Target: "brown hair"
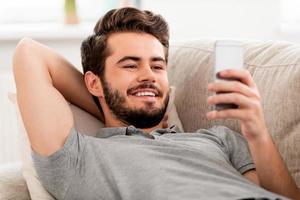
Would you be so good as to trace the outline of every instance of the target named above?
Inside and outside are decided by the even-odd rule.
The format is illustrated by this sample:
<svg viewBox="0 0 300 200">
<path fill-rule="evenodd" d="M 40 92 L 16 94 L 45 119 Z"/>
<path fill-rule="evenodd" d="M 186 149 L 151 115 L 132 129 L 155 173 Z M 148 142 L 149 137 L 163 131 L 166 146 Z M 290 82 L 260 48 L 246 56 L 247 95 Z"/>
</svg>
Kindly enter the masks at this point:
<svg viewBox="0 0 300 200">
<path fill-rule="evenodd" d="M 94 28 L 94 33 L 88 37 L 82 42 L 81 49 L 81 55 L 83 71 L 85 74 L 88 70 L 99 76 L 101 81 L 104 77 L 105 61 L 109 54 L 109 50 L 107 46 L 107 40 L 110 34 L 118 32 L 130 32 L 147 33 L 152 35 L 158 39 L 165 49 L 165 56 L 166 62 L 168 57 L 169 39 L 169 31 L 168 26 L 166 22 L 162 16 L 158 15 L 146 10 L 142 11 L 131 7 L 116 9 L 111 10 L 101 17 Z M 94 97 L 94 99 L 101 112 L 102 110 L 98 98 Z"/>
</svg>

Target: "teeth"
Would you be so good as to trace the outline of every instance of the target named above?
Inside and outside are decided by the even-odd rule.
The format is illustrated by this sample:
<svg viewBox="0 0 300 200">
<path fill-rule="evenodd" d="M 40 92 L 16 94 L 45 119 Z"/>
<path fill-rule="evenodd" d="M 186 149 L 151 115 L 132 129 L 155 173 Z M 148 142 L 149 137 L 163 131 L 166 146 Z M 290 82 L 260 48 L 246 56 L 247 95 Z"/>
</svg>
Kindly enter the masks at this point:
<svg viewBox="0 0 300 200">
<path fill-rule="evenodd" d="M 156 95 L 152 92 L 138 92 L 138 93 L 134 95 L 136 96 L 154 96 Z"/>
</svg>

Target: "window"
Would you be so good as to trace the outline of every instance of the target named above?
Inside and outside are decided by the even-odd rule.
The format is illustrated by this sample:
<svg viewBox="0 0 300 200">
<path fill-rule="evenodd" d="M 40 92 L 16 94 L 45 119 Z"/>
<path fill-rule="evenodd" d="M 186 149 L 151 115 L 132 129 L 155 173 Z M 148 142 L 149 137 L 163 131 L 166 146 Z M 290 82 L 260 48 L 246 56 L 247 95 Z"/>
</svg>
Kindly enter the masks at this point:
<svg viewBox="0 0 300 200">
<path fill-rule="evenodd" d="M 300 14 L 299 10 L 300 6 L 300 1 L 298 0 L 281 0 L 281 22 L 284 23 L 300 23 Z"/>
<path fill-rule="evenodd" d="M 90 34 L 95 24 L 101 16 L 109 10 L 116 7 L 132 5 L 140 6 L 142 0 L 76 0 L 76 12 L 80 22 L 77 26 L 67 26 L 64 24 L 65 18 L 64 6 L 65 0 L 0 0 L 0 40 L 18 40 L 23 37 L 30 37 L 36 39 L 47 39 L 51 38 L 62 39 L 81 39 Z M 75 18 L 70 17 L 71 21 Z"/>
<path fill-rule="evenodd" d="M 3 24 L 25 23 L 52 22 L 57 22 L 63 19 L 63 0 L 25 0 L 27 1 L 21 0 L 0 0 L 1 7 L 0 8 L 0 23 Z"/>
<path fill-rule="evenodd" d="M 57 22 L 63 22 L 64 18 L 64 0 L 0 0 L 0 24 L 12 24 L 29 23 L 33 23 L 50 22 L 48 23 Z M 76 0 L 77 9 L 77 13 L 80 20 L 86 22 L 93 22 L 97 21 L 100 16 L 107 11 L 112 8 L 118 6 L 118 0 Z"/>
</svg>

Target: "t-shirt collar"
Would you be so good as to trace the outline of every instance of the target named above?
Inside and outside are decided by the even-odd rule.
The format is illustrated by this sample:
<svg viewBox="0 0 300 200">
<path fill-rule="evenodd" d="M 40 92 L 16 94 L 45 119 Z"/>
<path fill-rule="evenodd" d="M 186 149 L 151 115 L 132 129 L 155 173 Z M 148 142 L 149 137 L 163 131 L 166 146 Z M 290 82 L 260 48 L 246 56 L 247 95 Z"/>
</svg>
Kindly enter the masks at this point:
<svg viewBox="0 0 300 200">
<path fill-rule="evenodd" d="M 131 125 L 127 127 L 107 127 L 99 129 L 99 130 L 97 133 L 96 137 L 101 138 L 106 138 L 118 135 L 129 135 L 127 136 L 134 135 L 142 135 L 146 137 L 154 139 L 154 137 L 152 134 L 152 133 L 157 134 L 162 135 L 166 133 L 176 133 L 180 132 L 179 128 L 176 126 L 175 125 L 168 128 L 162 129 L 164 128 L 154 130 L 153 132 L 149 134 L 147 133 L 145 133 L 141 130 Z"/>
</svg>

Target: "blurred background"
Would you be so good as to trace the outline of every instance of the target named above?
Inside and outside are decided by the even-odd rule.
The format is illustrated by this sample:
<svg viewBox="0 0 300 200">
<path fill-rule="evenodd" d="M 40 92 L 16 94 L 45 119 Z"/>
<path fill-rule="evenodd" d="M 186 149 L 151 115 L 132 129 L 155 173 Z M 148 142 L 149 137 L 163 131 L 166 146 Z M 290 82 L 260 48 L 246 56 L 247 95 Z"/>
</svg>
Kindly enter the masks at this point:
<svg viewBox="0 0 300 200">
<path fill-rule="evenodd" d="M 19 40 L 24 37 L 30 37 L 55 49 L 63 55 L 77 67 L 81 70 L 80 57 L 80 42 L 91 33 L 94 25 L 101 16 L 110 9 L 126 6 L 134 6 L 139 8 L 151 10 L 164 16 L 170 25 L 171 41 L 177 41 L 208 38 L 222 38 L 256 40 L 282 40 L 300 44 L 300 0 L 294 0 L 172 0 L 58 0 L 0 0 L 0 164 L 20 161 L 18 126 L 14 108 L 7 96 L 7 92 L 16 92 L 12 72 L 12 58 L 15 47 Z"/>
</svg>

